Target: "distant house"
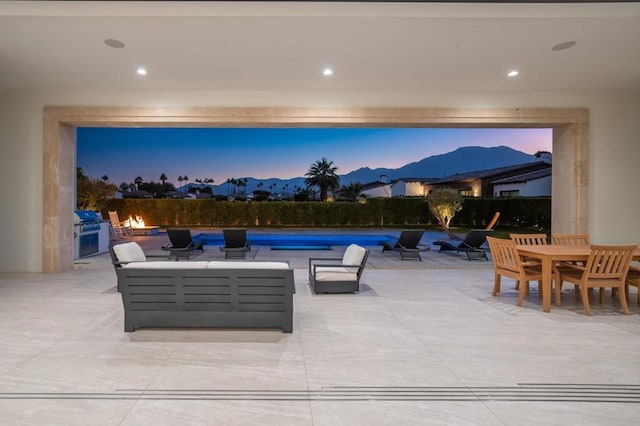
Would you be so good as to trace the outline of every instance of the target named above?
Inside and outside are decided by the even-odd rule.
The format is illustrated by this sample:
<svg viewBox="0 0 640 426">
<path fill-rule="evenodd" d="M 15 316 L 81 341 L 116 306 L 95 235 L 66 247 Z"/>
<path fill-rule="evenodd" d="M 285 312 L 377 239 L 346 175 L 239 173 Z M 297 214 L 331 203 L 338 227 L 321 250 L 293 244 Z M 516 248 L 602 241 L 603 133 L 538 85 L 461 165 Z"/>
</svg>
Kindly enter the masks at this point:
<svg viewBox="0 0 640 426">
<path fill-rule="evenodd" d="M 424 191 L 427 185 L 437 179 L 432 178 L 401 178 L 394 181 L 391 185 L 391 197 L 414 196 L 424 196 L 428 193 Z"/>
<path fill-rule="evenodd" d="M 490 197 L 494 196 L 494 182 L 506 183 L 505 179 L 513 178 L 548 169 L 549 173 L 548 179 L 551 180 L 551 164 L 545 161 L 536 161 L 530 163 L 458 174 L 433 181 L 425 185 L 425 195 L 436 190 L 446 189 L 457 190 L 462 196 L 479 197 Z M 534 185 L 532 184 L 531 189 L 526 191 L 533 193 L 541 191 L 541 189 L 533 189 Z M 520 190 L 520 186 L 513 191 Z M 547 195 L 551 195 L 550 190 Z M 543 186 L 542 181 L 540 186 Z"/>
<path fill-rule="evenodd" d="M 493 187 L 493 195 L 496 197 L 509 197 L 522 196 L 526 197 L 547 196 L 551 196 L 551 167 L 519 175 L 492 181 Z"/>
<path fill-rule="evenodd" d="M 367 198 L 383 197 L 387 198 L 391 197 L 392 190 L 391 189 L 391 183 L 379 181 L 368 183 L 363 185 L 363 189 L 361 194 Z"/>
<path fill-rule="evenodd" d="M 149 199 L 150 198 L 154 198 L 153 194 L 147 191 L 142 190 L 139 190 L 135 191 L 129 191 L 121 192 L 122 196 L 121 198 L 132 198 L 141 199 L 145 198 Z M 119 198 L 116 194 L 115 198 Z"/>
</svg>

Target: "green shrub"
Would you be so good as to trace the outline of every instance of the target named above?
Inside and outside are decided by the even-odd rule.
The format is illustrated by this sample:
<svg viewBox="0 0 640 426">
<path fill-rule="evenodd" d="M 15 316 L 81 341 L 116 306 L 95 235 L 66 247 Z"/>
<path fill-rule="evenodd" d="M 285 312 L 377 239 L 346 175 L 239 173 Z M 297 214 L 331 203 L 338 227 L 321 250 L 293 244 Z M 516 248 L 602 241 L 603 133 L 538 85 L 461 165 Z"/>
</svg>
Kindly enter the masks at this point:
<svg viewBox="0 0 640 426">
<path fill-rule="evenodd" d="M 141 216 L 146 224 L 164 226 L 195 226 L 214 227 L 233 226 L 244 227 L 301 226 L 315 227 L 330 226 L 396 227 L 434 225 L 438 223 L 427 207 L 426 199 L 421 197 L 375 198 L 361 202 L 322 202 L 312 201 L 304 202 L 284 201 L 234 202 L 211 199 L 193 200 L 171 199 L 108 199 L 102 217 L 108 217 L 107 210 L 117 210 L 121 220 L 137 215 Z M 452 226 L 483 227 L 493 216 L 496 211 L 501 211 L 500 225 L 550 229 L 551 198 L 540 198 L 465 198 L 461 209 L 452 221 Z"/>
</svg>

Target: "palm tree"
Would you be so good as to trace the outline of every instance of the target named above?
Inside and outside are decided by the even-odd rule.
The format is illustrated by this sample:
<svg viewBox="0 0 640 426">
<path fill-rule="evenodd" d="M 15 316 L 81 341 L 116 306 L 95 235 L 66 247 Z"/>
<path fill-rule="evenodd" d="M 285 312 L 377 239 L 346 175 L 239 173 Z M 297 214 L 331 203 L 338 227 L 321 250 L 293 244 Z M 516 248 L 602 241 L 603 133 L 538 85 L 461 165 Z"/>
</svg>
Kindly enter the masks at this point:
<svg viewBox="0 0 640 426">
<path fill-rule="evenodd" d="M 140 188 L 140 184 L 143 183 L 143 178 L 141 176 L 137 176 L 134 181 L 134 182 L 136 186 L 138 191 Z"/>
<path fill-rule="evenodd" d="M 108 175 L 104 174 L 106 175 L 103 175 L 101 179 L 103 180 L 105 184 L 106 184 L 109 178 Z"/>
<path fill-rule="evenodd" d="M 163 172 L 159 178 L 161 180 L 162 184 L 162 191 L 164 194 L 165 190 L 165 185 L 168 178 Z"/>
<path fill-rule="evenodd" d="M 328 161 L 325 157 L 312 164 L 305 176 L 309 176 L 305 180 L 306 185 L 317 186 L 320 188 L 320 201 L 326 201 L 328 197 L 328 190 L 331 189 L 333 190 L 339 187 L 339 177 L 336 173 L 338 168 L 334 166 L 332 161 Z"/>
<path fill-rule="evenodd" d="M 189 178 L 187 175 L 184 175 L 183 177 L 183 181 L 188 182 Z M 187 190 L 187 188 L 185 187 L 185 193 Z M 185 186 L 186 186 L 187 185 L 185 182 Z"/>
<path fill-rule="evenodd" d="M 182 184 L 183 178 L 181 175 L 177 178 L 178 184 L 179 182 L 179 187 L 177 188 L 180 188 Z"/>
<path fill-rule="evenodd" d="M 361 195 L 363 189 L 363 185 L 359 182 L 352 182 L 346 186 L 342 186 L 339 192 L 342 197 L 347 200 L 354 201 L 358 199 Z"/>
<path fill-rule="evenodd" d="M 214 183 L 214 179 L 212 178 L 205 178 L 203 181 L 203 183 L 209 187 Z"/>
</svg>

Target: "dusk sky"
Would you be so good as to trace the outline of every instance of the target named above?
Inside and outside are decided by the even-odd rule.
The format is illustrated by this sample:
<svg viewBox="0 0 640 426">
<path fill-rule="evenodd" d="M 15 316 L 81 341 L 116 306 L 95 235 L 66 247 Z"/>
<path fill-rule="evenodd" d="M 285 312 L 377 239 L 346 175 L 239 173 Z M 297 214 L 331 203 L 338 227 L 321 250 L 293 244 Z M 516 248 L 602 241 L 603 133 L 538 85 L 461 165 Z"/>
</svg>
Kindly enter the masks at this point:
<svg viewBox="0 0 640 426">
<path fill-rule="evenodd" d="M 96 179 L 106 175 L 112 183 L 133 182 L 136 176 L 141 176 L 144 181 L 158 181 L 163 172 L 170 182 L 178 186 L 177 176 L 188 175 L 190 183 L 197 179 L 213 178 L 217 186 L 230 178 L 254 177 L 259 179 L 303 177 L 313 162 L 325 157 L 338 167 L 338 174 L 343 175 L 364 166 L 394 168 L 434 155 L 443 154 L 464 146 L 494 147 L 504 145 L 529 154 L 552 150 L 552 129 L 467 129 L 365 128 L 213 128 L 191 129 L 143 128 L 77 128 L 77 165 L 83 168 L 85 175 Z"/>
</svg>

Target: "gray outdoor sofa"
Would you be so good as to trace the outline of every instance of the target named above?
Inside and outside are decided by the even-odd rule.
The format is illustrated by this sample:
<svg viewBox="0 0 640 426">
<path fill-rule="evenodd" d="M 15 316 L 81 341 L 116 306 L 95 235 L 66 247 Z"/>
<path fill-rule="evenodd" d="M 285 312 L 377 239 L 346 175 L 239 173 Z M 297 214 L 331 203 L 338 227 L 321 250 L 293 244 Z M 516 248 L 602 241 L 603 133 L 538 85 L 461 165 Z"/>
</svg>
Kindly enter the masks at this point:
<svg viewBox="0 0 640 426">
<path fill-rule="evenodd" d="M 179 262 L 167 261 L 145 261 L 143 252 L 136 243 L 127 243 L 110 247 L 118 280 L 118 288 L 122 296 L 124 308 L 124 329 L 129 333 L 141 327 L 209 327 L 278 328 L 287 333 L 292 333 L 294 281 L 293 271 L 286 262 L 242 262 L 208 261 Z"/>
</svg>

